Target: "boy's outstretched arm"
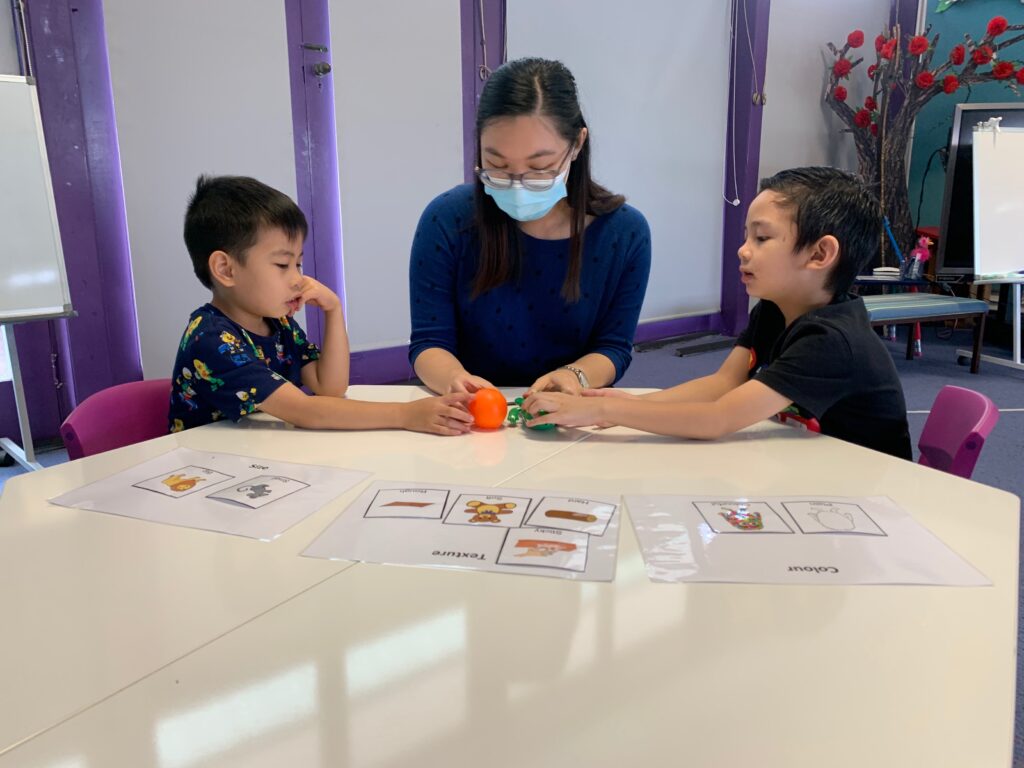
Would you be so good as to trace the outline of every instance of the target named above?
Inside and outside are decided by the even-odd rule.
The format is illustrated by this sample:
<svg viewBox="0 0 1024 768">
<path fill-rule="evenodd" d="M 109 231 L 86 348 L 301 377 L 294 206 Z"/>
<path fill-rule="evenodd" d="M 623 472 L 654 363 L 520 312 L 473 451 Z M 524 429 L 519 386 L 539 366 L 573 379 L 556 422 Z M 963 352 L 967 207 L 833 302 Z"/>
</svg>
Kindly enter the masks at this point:
<svg viewBox="0 0 1024 768">
<path fill-rule="evenodd" d="M 457 435 L 469 432 L 473 419 L 465 406 L 473 396 L 465 393 L 423 398 L 409 402 L 367 402 L 328 396 L 307 395 L 294 385 L 285 382 L 258 406 L 259 410 L 302 428 L 319 429 L 368 429 L 397 428 L 444 435 Z"/>
<path fill-rule="evenodd" d="M 558 393 L 536 393 L 524 402 L 523 408 L 534 415 L 543 410 L 549 412 L 544 416 L 535 416 L 529 426 L 551 423 L 565 426 L 620 425 L 659 434 L 701 439 L 716 439 L 770 417 L 787 407 L 791 401 L 758 381 L 752 379 L 729 391 L 713 402 L 660 402 L 637 398 L 597 397 L 575 397 Z"/>
<path fill-rule="evenodd" d="M 301 373 L 303 385 L 317 395 L 340 397 L 347 391 L 349 380 L 349 342 L 340 300 L 334 292 L 311 277 L 304 276 L 301 292 L 301 307 L 307 304 L 321 308 L 324 316 L 323 335 L 319 359 L 303 366 Z"/>
</svg>

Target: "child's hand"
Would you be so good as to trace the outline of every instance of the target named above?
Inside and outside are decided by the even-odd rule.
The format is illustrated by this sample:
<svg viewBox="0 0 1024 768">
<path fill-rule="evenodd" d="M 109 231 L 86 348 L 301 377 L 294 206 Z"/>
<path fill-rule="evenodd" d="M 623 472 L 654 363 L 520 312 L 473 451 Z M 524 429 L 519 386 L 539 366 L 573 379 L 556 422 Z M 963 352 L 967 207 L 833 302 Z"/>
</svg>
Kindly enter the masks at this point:
<svg viewBox="0 0 1024 768">
<path fill-rule="evenodd" d="M 313 278 L 304 275 L 300 290 L 299 303 L 299 309 L 306 304 L 318 307 L 324 312 L 328 312 L 340 309 L 341 305 L 339 297 L 329 288 Z"/>
<path fill-rule="evenodd" d="M 606 397 L 626 399 L 637 399 L 638 396 L 625 390 L 608 387 L 610 388 L 590 389 L 586 389 L 581 392 L 582 396 L 587 397 Z"/>
<path fill-rule="evenodd" d="M 529 426 L 534 427 L 544 424 L 554 424 L 577 427 L 597 425 L 598 426 L 608 426 L 607 422 L 602 418 L 601 413 L 603 407 L 602 398 L 596 397 L 589 398 L 553 392 L 536 392 L 527 398 L 522 405 L 523 409 L 535 417 L 529 421 Z M 546 415 L 539 415 L 541 411 L 545 411 Z"/>
<path fill-rule="evenodd" d="M 467 404 L 473 397 L 466 393 L 455 393 L 442 396 L 424 398 L 403 404 L 402 421 L 402 428 L 409 430 L 450 436 L 464 434 L 470 431 L 474 419 L 467 409 Z"/>
</svg>

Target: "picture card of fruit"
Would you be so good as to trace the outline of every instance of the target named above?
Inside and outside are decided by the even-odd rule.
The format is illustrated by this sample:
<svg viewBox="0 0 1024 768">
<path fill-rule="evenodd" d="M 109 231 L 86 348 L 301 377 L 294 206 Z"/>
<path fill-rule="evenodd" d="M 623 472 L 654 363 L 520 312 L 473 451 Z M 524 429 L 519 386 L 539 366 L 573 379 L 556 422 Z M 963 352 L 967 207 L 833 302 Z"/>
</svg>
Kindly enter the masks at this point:
<svg viewBox="0 0 1024 768">
<path fill-rule="evenodd" d="M 50 503 L 174 525 L 203 529 L 270 541 L 370 475 L 366 472 L 325 466 L 301 464 L 222 453 L 213 453 L 177 448 L 157 457 L 51 499 Z"/>
<path fill-rule="evenodd" d="M 649 578 L 656 582 L 714 582 L 853 585 L 862 584 L 990 586 L 992 582 L 887 497 L 793 497 L 721 498 L 666 495 L 625 495 L 625 502 L 644 558 Z"/>
<path fill-rule="evenodd" d="M 611 581 L 615 575 L 620 509 L 617 498 L 588 496 L 569 492 L 375 481 L 303 552 L 304 556 L 388 564 L 492 571 L 594 581 Z"/>
</svg>

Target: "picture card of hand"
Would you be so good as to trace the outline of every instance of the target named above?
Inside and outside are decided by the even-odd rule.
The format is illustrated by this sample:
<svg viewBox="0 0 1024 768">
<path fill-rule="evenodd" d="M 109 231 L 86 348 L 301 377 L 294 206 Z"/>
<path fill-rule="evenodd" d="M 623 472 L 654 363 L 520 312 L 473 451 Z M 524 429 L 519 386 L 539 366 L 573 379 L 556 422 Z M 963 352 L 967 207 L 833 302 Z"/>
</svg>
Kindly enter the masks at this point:
<svg viewBox="0 0 1024 768">
<path fill-rule="evenodd" d="M 989 580 L 887 497 L 780 497 L 721 498 L 666 495 L 625 495 L 625 501 L 651 581 L 660 582 L 724 582 L 790 584 L 874 584 L 988 586 Z"/>
<path fill-rule="evenodd" d="M 213 453 L 177 448 L 145 462 L 51 499 L 53 504 L 180 526 L 195 528 L 266 540 L 273 539 L 369 476 L 367 472 L 324 466 L 301 464 L 221 453 Z"/>
</svg>

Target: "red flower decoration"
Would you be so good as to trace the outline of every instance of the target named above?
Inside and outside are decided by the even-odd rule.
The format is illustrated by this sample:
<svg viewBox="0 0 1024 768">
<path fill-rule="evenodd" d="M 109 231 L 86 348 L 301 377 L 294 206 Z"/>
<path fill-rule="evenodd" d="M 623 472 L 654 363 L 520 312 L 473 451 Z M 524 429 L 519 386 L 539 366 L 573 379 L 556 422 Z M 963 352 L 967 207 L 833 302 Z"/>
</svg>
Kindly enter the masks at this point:
<svg viewBox="0 0 1024 768">
<path fill-rule="evenodd" d="M 954 46 L 950 53 L 950 61 L 955 65 L 959 66 L 964 62 L 965 56 L 965 48 L 963 44 L 959 44 Z"/>
<path fill-rule="evenodd" d="M 998 36 L 1004 33 L 1008 27 L 1007 19 L 1001 16 L 997 16 L 991 19 L 987 27 L 987 34 L 992 37 Z"/>
<path fill-rule="evenodd" d="M 885 43 L 882 47 L 880 52 L 881 58 L 888 60 L 892 59 L 895 53 L 897 41 L 893 39 Z"/>
<path fill-rule="evenodd" d="M 1000 80 L 1007 79 L 1014 75 L 1014 66 L 1012 62 L 1006 61 L 1000 61 L 993 66 L 992 73 L 994 78 Z"/>
<path fill-rule="evenodd" d="M 859 30 L 855 30 L 848 35 L 847 42 L 851 48 L 858 48 L 862 46 L 865 39 L 863 31 Z"/>
<path fill-rule="evenodd" d="M 847 77 L 852 67 L 852 63 L 846 58 L 840 57 L 835 63 L 833 67 L 833 72 L 836 77 Z"/>
<path fill-rule="evenodd" d="M 915 79 L 915 83 L 918 88 L 925 89 L 931 87 L 934 83 L 934 76 L 932 72 L 928 71 L 920 72 Z"/>
<path fill-rule="evenodd" d="M 877 109 L 877 104 L 874 98 L 869 96 L 865 98 L 864 107 L 869 110 L 873 110 Z"/>
<path fill-rule="evenodd" d="M 959 87 L 959 79 L 954 75 L 947 75 L 943 80 L 942 84 L 943 90 L 946 94 L 953 94 Z"/>
<path fill-rule="evenodd" d="M 977 65 L 984 65 L 991 61 L 993 57 L 993 51 L 991 47 L 987 45 L 981 45 L 972 52 L 972 61 Z"/>
<path fill-rule="evenodd" d="M 1024 85 L 1024 67 L 1023 67 L 1017 71 L 1016 75 L 1016 79 L 1019 84 Z"/>
<path fill-rule="evenodd" d="M 876 52 L 881 52 L 883 45 L 887 42 L 887 38 L 884 35 L 880 34 L 875 38 L 875 48 Z"/>
<path fill-rule="evenodd" d="M 848 94 L 846 88 L 842 86 L 838 86 L 833 90 L 833 95 L 836 100 L 842 102 L 846 100 Z"/>
<path fill-rule="evenodd" d="M 874 75 L 877 70 L 877 65 L 872 64 L 868 67 L 867 71 L 867 75 L 869 79 L 873 79 Z"/>
<path fill-rule="evenodd" d="M 872 123 L 870 126 L 870 131 L 873 136 L 877 136 L 879 131 L 877 123 Z"/>
<path fill-rule="evenodd" d="M 854 115 L 854 121 L 857 126 L 861 128 L 866 128 L 872 124 L 870 112 L 865 109 L 861 109 Z"/>
<path fill-rule="evenodd" d="M 929 43 L 927 38 L 923 36 L 916 36 L 911 38 L 908 44 L 908 52 L 912 55 L 916 56 L 925 53 L 929 47 Z"/>
</svg>

